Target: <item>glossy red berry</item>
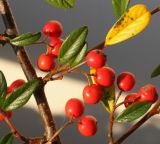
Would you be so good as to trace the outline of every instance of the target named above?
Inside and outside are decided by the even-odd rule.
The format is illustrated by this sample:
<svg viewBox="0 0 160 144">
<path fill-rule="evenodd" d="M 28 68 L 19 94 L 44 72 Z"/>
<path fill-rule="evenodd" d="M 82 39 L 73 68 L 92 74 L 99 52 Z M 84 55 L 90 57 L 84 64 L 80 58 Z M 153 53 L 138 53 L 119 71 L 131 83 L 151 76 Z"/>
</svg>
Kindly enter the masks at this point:
<svg viewBox="0 0 160 144">
<path fill-rule="evenodd" d="M 50 54 L 46 54 L 44 53 L 40 55 L 37 60 L 37 65 L 40 70 L 45 71 L 49 71 L 55 67 L 54 56 Z"/>
<path fill-rule="evenodd" d="M 124 104 L 126 108 L 131 105 L 137 102 L 139 102 L 140 97 L 139 97 L 137 93 L 132 93 L 130 94 L 125 97 Z"/>
<path fill-rule="evenodd" d="M 63 29 L 63 27 L 61 23 L 57 21 L 53 20 L 52 21 L 48 21 L 44 26 L 43 28 L 43 32 L 46 36 L 47 37 L 51 39 L 60 37 L 62 33 Z"/>
<path fill-rule="evenodd" d="M 13 92 L 14 90 L 15 89 L 21 86 L 26 83 L 23 79 L 18 79 L 14 81 L 7 89 L 7 93 Z"/>
<path fill-rule="evenodd" d="M 6 115 L 8 119 L 11 118 L 12 114 L 12 113 L 13 112 L 10 111 L 6 112 Z M 0 121 L 1 121 L 5 120 L 5 117 L 4 116 L 0 114 Z"/>
<path fill-rule="evenodd" d="M 65 106 L 65 110 L 66 114 L 67 117 L 73 119 L 79 118 L 83 113 L 85 108 L 83 104 L 80 100 L 76 98 L 71 98 L 73 99 L 68 100 Z"/>
<path fill-rule="evenodd" d="M 86 61 L 88 66 L 93 68 L 97 68 L 96 69 L 104 66 L 106 61 L 106 57 L 102 51 L 100 50 L 93 50 L 89 52 L 86 57 Z"/>
<path fill-rule="evenodd" d="M 63 40 L 58 38 L 53 40 L 49 43 L 48 49 L 47 47 L 48 54 L 51 54 L 55 56 L 56 57 L 58 57 L 59 51 L 60 53 L 60 48 L 63 42 Z"/>
<path fill-rule="evenodd" d="M 83 91 L 83 97 L 84 101 L 88 104 L 97 104 L 100 100 L 103 94 L 103 92 L 100 86 L 95 84 L 93 84 L 85 86 L 84 90 Z"/>
<path fill-rule="evenodd" d="M 138 94 L 140 97 L 140 101 L 149 101 L 155 103 L 153 102 L 157 101 L 158 97 L 158 93 L 156 87 L 155 86 L 151 84 L 148 84 L 144 86 L 139 89 Z"/>
<path fill-rule="evenodd" d="M 135 85 L 135 81 L 136 82 L 134 74 L 133 74 L 129 72 L 123 72 L 118 76 L 117 81 L 117 85 L 120 90 L 124 91 L 128 91 L 132 89 Z"/>
<path fill-rule="evenodd" d="M 102 67 L 97 69 L 95 79 L 96 83 L 100 85 L 105 87 L 109 87 L 113 85 L 115 78 L 115 72 L 112 68 L 108 67 Z"/>
<path fill-rule="evenodd" d="M 90 115 L 87 116 L 83 116 L 79 121 L 78 126 L 78 130 L 82 135 L 87 136 L 93 136 L 97 131 L 97 122 L 96 118 L 95 118 L 92 116 L 88 116 Z"/>
</svg>

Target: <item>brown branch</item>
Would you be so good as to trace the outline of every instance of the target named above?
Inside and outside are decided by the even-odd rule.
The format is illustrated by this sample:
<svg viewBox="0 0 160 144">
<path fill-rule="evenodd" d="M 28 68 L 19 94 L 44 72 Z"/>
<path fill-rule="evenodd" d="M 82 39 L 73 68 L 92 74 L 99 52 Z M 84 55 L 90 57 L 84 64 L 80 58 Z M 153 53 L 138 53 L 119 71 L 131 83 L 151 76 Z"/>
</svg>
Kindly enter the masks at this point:
<svg viewBox="0 0 160 144">
<path fill-rule="evenodd" d="M 160 11 L 160 4 L 159 6 L 151 11 L 151 15 L 155 14 Z"/>
<path fill-rule="evenodd" d="M 34 94 L 39 110 L 40 114 L 44 124 L 45 129 L 45 133 L 46 139 L 50 139 L 50 138 L 55 132 L 56 131 L 55 124 L 54 120 L 53 120 L 51 112 L 44 92 L 44 85 L 43 80 L 41 80 L 41 84 L 39 86 L 36 90 Z M 0 12 L 4 23 L 6 28 L 6 33 L 10 36 L 15 36 L 15 37 L 19 35 L 18 29 L 15 21 L 14 20 L 9 4 L 7 0 L 0 0 Z M 24 49 L 24 47 L 20 47 L 12 46 L 15 53 L 17 57 L 17 60 L 20 64 L 22 68 L 24 73 L 28 80 L 32 80 L 37 78 L 37 76 L 35 70 L 30 61 Z M 57 144 L 59 144 L 61 143 L 58 137 L 57 139 Z"/>
<path fill-rule="evenodd" d="M 15 137 L 19 140 L 26 142 L 28 142 L 28 139 L 23 136 L 14 126 L 13 124 L 9 119 L 6 114 L 6 112 L 4 112 L 1 108 L 0 110 L 0 114 L 4 117 L 4 121 L 5 121 L 11 130 L 11 131 Z"/>
<path fill-rule="evenodd" d="M 124 134 L 113 144 L 120 144 L 129 136 L 136 130 L 141 126 L 150 118 L 155 115 L 160 113 L 160 100 L 158 101 L 157 102 L 151 110 L 139 121 L 135 124 Z"/>
</svg>

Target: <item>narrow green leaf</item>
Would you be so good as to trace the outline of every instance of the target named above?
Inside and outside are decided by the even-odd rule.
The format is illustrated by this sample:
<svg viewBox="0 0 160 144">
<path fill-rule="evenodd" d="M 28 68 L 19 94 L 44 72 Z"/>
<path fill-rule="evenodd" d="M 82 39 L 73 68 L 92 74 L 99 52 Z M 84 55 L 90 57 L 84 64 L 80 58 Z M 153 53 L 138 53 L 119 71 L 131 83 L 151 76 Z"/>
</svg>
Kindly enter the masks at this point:
<svg viewBox="0 0 160 144">
<path fill-rule="evenodd" d="M 39 40 L 41 36 L 41 32 L 33 33 L 35 34 L 28 32 L 30 33 L 23 34 L 15 38 L 10 41 L 11 44 L 17 46 L 26 46 L 34 43 Z"/>
<path fill-rule="evenodd" d="M 114 12 L 117 18 L 119 18 L 125 13 L 128 8 L 128 6 L 130 2 L 130 0 L 112 0 L 112 4 Z"/>
<path fill-rule="evenodd" d="M 73 8 L 75 3 L 75 0 L 46 0 L 49 5 L 54 6 L 58 8 Z"/>
<path fill-rule="evenodd" d="M 160 75 L 160 63 L 153 71 L 151 75 L 151 79 L 152 78 L 156 77 Z"/>
<path fill-rule="evenodd" d="M 88 45 L 86 42 L 83 47 L 79 53 L 70 61 L 69 65 L 72 67 L 73 67 L 81 62 L 84 58 L 87 52 L 88 46 Z"/>
<path fill-rule="evenodd" d="M 149 109 L 151 107 L 152 103 L 148 101 L 141 101 L 143 102 L 139 102 L 134 104 L 130 106 L 121 113 L 116 119 L 117 121 L 122 123 L 123 121 L 123 123 L 126 122 L 130 122 L 135 120 L 139 118 L 145 114 Z"/>
<path fill-rule="evenodd" d="M 0 107 L 1 105 L 1 108 L 4 103 L 5 98 L 7 91 L 7 85 L 5 77 L 2 71 L 0 71 Z"/>
<path fill-rule="evenodd" d="M 84 27 L 82 27 L 73 31 L 65 40 L 62 45 L 60 51 L 58 58 L 58 59 L 60 63 L 61 64 L 65 64 L 70 63 L 68 62 L 79 53 L 83 47 L 88 33 L 88 29 L 85 25 Z"/>
<path fill-rule="evenodd" d="M 3 108 L 6 111 L 10 111 L 20 108 L 27 103 L 33 93 L 37 87 L 39 82 L 37 81 L 39 80 L 34 80 L 30 81 L 27 83 L 16 89 L 15 90 L 5 101 Z"/>
<path fill-rule="evenodd" d="M 109 113 L 113 110 L 113 107 L 115 99 L 115 86 L 114 85 L 109 88 L 103 88 L 103 91 L 104 93 L 101 99 L 101 102 L 105 108 Z"/>
<path fill-rule="evenodd" d="M 12 133 L 10 133 L 0 139 L 0 144 L 12 144 L 13 142 L 14 137 Z"/>
</svg>

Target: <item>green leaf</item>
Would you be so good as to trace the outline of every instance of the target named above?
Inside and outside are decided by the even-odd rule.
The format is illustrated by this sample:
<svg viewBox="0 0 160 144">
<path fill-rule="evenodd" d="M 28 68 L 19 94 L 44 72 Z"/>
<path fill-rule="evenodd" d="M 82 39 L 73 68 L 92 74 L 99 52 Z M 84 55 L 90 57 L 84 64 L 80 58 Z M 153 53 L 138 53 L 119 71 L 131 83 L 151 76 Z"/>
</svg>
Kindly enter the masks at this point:
<svg viewBox="0 0 160 144">
<path fill-rule="evenodd" d="M 34 43 L 39 40 L 41 36 L 41 32 L 33 33 L 35 34 L 28 32 L 30 33 L 23 34 L 15 38 L 10 41 L 11 44 L 17 46 L 26 46 Z"/>
<path fill-rule="evenodd" d="M 139 118 L 145 114 L 149 109 L 151 107 L 152 103 L 148 101 L 141 101 L 143 102 L 139 102 L 134 104 L 130 106 L 121 113 L 116 119 L 117 121 L 122 123 L 123 121 L 123 123 L 126 122 L 130 122 L 135 120 Z"/>
<path fill-rule="evenodd" d="M 39 82 L 37 81 L 39 80 L 34 80 L 30 81 L 27 83 L 16 89 L 15 90 L 5 101 L 3 108 L 6 111 L 10 111 L 20 108 L 27 103 L 33 93 L 37 87 Z"/>
<path fill-rule="evenodd" d="M 12 133 L 10 133 L 0 139 L 0 144 L 12 144 L 13 142 L 13 140 L 14 138 Z"/>
<path fill-rule="evenodd" d="M 7 85 L 5 77 L 2 71 L 0 71 L 0 107 L 1 105 L 1 108 L 4 103 L 5 98 L 7 91 Z"/>
<path fill-rule="evenodd" d="M 62 45 L 60 49 L 60 53 L 59 54 L 58 59 L 60 63 L 61 64 L 65 64 L 69 63 L 70 60 L 80 53 L 80 52 L 84 45 L 86 37 L 87 37 L 88 32 L 88 28 L 85 26 L 83 27 L 82 27 L 78 29 L 77 29 L 70 33 L 70 34 L 65 40 Z"/>
<path fill-rule="evenodd" d="M 46 0 L 49 5 L 54 6 L 58 8 L 73 8 L 75 3 L 75 0 Z"/>
<path fill-rule="evenodd" d="M 117 18 L 119 18 L 127 11 L 129 3 L 130 3 L 130 0 L 112 0 L 112 4 L 114 12 Z"/>
<path fill-rule="evenodd" d="M 151 75 L 151 79 L 152 78 L 156 77 L 160 75 L 160 63 L 153 71 Z"/>
<path fill-rule="evenodd" d="M 83 47 L 79 53 L 78 52 L 78 56 L 77 54 L 70 62 L 69 64 L 72 68 L 73 67 L 81 62 L 84 58 L 87 52 L 88 46 L 88 45 L 86 42 Z"/>
<path fill-rule="evenodd" d="M 101 99 L 101 102 L 105 108 L 109 113 L 112 112 L 115 99 L 115 86 L 114 85 L 109 88 L 103 88 L 103 91 L 104 93 Z"/>
</svg>

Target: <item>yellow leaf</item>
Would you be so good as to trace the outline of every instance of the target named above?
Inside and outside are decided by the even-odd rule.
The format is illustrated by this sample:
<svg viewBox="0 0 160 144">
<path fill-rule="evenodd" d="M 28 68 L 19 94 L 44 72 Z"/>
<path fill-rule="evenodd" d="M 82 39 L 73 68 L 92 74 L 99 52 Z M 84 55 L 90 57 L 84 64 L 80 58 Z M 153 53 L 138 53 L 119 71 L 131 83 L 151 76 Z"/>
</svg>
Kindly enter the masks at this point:
<svg viewBox="0 0 160 144">
<path fill-rule="evenodd" d="M 109 113 L 113 110 L 114 103 L 115 99 L 115 86 L 114 85 L 109 88 L 105 88 L 104 86 L 103 91 L 103 95 L 101 99 L 101 102 L 102 104 Z M 90 67 L 90 74 L 96 74 L 96 69 Z M 94 84 L 96 84 L 94 77 L 95 76 L 91 76 L 92 82 Z"/>
<path fill-rule="evenodd" d="M 132 7 L 121 17 L 119 21 L 115 23 L 115 25 L 111 28 L 106 37 L 105 44 L 105 46 L 110 45 L 112 45 L 121 42 L 130 38 L 136 35 L 145 29 L 146 27 L 149 23 L 151 18 L 151 14 L 148 10 L 146 6 L 142 4 L 138 4 Z"/>
</svg>

